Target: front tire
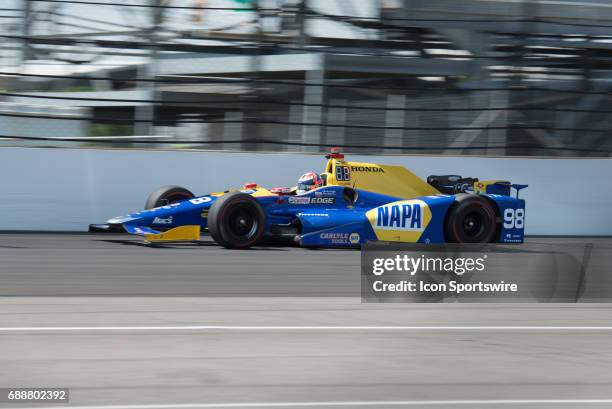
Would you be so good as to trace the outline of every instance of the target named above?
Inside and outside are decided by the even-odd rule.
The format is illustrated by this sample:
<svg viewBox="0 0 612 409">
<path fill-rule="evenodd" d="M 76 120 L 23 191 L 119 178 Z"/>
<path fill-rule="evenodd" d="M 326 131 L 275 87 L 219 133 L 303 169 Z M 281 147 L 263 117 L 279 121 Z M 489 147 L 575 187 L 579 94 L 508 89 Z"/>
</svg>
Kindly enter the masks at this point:
<svg viewBox="0 0 612 409">
<path fill-rule="evenodd" d="M 194 198 L 195 196 L 192 192 L 180 186 L 169 185 L 158 188 L 150 194 L 145 203 L 145 210 L 167 205 L 178 202 Z"/>
<path fill-rule="evenodd" d="M 493 240 L 496 230 L 496 214 L 490 203 L 484 198 L 478 196 L 466 194 L 457 195 L 457 203 L 454 204 L 449 211 L 446 218 L 445 228 L 446 238 L 448 242 L 457 243 L 488 243 Z"/>
<path fill-rule="evenodd" d="M 214 202 L 210 208 L 208 216 L 208 228 L 211 235 L 217 243 L 227 248 L 240 249 L 248 248 L 260 241 L 263 235 L 265 226 L 265 214 L 260 204 L 250 195 L 240 192 L 232 192 L 222 196 Z"/>
</svg>

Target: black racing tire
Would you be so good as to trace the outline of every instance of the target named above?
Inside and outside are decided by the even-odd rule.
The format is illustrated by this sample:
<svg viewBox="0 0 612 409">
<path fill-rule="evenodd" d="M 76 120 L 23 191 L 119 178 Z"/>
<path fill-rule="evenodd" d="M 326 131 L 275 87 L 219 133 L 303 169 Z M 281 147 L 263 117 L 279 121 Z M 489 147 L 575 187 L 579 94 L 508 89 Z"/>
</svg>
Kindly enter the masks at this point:
<svg viewBox="0 0 612 409">
<path fill-rule="evenodd" d="M 145 210 L 167 205 L 178 202 L 190 199 L 196 197 L 193 193 L 187 189 L 179 186 L 169 185 L 158 188 L 150 194 L 145 203 Z"/>
<path fill-rule="evenodd" d="M 458 194 L 456 202 L 447 213 L 445 224 L 445 231 L 447 242 L 456 243 L 488 243 L 493 241 L 497 227 L 497 221 L 495 211 L 491 205 L 485 198 L 474 195 L 466 194 Z"/>
<path fill-rule="evenodd" d="M 208 230 L 215 241 L 219 244 L 227 248 L 238 249 L 246 249 L 258 243 L 263 237 L 265 225 L 265 214 L 260 204 L 251 195 L 240 192 L 232 192 L 222 196 L 211 205 L 208 215 Z"/>
</svg>

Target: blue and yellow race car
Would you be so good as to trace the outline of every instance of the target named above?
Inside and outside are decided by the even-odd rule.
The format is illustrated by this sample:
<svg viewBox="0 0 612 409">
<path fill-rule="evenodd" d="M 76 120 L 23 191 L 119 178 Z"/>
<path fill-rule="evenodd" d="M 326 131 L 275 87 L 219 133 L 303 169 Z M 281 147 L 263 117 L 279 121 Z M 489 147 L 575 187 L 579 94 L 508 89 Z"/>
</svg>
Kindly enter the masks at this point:
<svg viewBox="0 0 612 409">
<path fill-rule="evenodd" d="M 426 181 L 401 166 L 382 165 L 347 161 L 339 150 L 332 150 L 321 178 L 323 185 L 300 195 L 295 189 L 267 189 L 256 184 L 247 184 L 242 188 L 195 197 L 188 189 L 176 186 L 168 186 L 158 189 L 149 196 L 145 210 L 110 219 L 105 225 L 90 225 L 90 231 L 122 231 L 143 236 L 147 242 L 198 241 L 202 231 L 208 231 L 217 244 L 230 248 L 244 249 L 258 244 L 290 241 L 304 247 L 359 247 L 367 241 L 379 241 L 421 243 L 522 243 L 524 238 L 525 214 L 525 200 L 518 198 L 519 190 L 527 186 L 503 181 L 481 181 L 475 178 L 463 178 L 457 175 L 429 176 Z"/>
</svg>

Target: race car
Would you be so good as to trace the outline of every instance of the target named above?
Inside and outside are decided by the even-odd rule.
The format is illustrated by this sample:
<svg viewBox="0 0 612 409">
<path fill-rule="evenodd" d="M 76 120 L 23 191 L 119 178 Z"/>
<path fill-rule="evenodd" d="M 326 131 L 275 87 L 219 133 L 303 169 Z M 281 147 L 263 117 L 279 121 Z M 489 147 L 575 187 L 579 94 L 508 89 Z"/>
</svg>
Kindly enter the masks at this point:
<svg viewBox="0 0 612 409">
<path fill-rule="evenodd" d="M 142 236 L 150 243 L 200 240 L 201 231 L 210 233 L 215 242 L 227 248 L 244 249 L 258 244 L 289 242 L 305 247 L 359 247 L 369 241 L 407 242 L 412 243 L 522 243 L 524 238 L 525 214 L 525 201 L 519 198 L 519 191 L 527 186 L 498 180 L 482 181 L 476 178 L 464 178 L 458 175 L 429 176 L 425 181 L 404 167 L 347 161 L 338 148 L 326 155 L 327 164 L 320 176 L 322 183 L 310 191 L 300 192 L 295 188 L 264 188 L 255 183 L 246 184 L 241 188 L 199 196 L 180 186 L 165 186 L 152 193 L 146 201 L 145 210 L 110 219 L 106 224 L 90 225 L 90 231 L 121 231 Z"/>
</svg>

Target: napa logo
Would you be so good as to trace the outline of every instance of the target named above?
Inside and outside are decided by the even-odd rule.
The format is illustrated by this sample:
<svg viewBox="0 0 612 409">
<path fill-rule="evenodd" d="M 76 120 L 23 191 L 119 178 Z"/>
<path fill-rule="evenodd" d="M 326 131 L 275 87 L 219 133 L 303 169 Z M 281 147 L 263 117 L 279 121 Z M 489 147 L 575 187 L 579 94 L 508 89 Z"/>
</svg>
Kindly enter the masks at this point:
<svg viewBox="0 0 612 409">
<path fill-rule="evenodd" d="M 422 230 L 422 212 L 420 204 L 395 204 L 393 205 L 381 206 L 376 209 L 377 211 L 375 227 L 385 229 L 421 230 Z"/>
<path fill-rule="evenodd" d="M 428 205 L 422 200 L 414 199 L 416 200 L 410 200 L 395 202 L 375 208 L 367 212 L 366 216 L 379 240 L 394 241 L 417 242 L 423 232 L 431 220 L 431 211 Z"/>
</svg>

